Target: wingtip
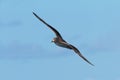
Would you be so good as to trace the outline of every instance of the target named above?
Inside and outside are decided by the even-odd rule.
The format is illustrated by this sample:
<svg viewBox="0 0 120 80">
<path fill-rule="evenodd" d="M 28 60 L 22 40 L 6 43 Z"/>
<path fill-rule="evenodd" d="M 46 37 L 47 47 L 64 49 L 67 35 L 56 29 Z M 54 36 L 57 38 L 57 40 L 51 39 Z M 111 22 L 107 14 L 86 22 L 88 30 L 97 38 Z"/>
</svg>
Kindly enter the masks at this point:
<svg viewBox="0 0 120 80">
<path fill-rule="evenodd" d="M 96 66 L 95 65 L 91 63 L 92 66 Z"/>
<path fill-rule="evenodd" d="M 34 14 L 35 14 L 33 11 L 31 12 Z"/>
<path fill-rule="evenodd" d="M 91 64 L 89 65 L 96 66 L 90 62 L 87 63 Z"/>
</svg>

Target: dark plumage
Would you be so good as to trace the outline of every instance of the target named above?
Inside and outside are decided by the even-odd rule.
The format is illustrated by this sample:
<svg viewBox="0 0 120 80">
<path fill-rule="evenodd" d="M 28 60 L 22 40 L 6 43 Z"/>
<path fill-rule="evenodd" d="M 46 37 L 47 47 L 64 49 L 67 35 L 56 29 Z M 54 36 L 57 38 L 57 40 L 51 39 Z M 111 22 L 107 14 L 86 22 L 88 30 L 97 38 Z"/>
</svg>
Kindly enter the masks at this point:
<svg viewBox="0 0 120 80">
<path fill-rule="evenodd" d="M 33 12 L 34 16 L 36 17 L 41 21 L 49 28 L 57 35 L 55 36 L 57 37 L 53 38 L 52 42 L 53 42 L 57 45 L 61 47 L 62 47 L 74 50 L 75 54 L 76 53 L 83 59 L 90 64 L 94 66 L 94 65 L 83 56 L 77 48 L 70 44 L 65 41 L 57 30 L 47 23 L 36 14 Z"/>
</svg>

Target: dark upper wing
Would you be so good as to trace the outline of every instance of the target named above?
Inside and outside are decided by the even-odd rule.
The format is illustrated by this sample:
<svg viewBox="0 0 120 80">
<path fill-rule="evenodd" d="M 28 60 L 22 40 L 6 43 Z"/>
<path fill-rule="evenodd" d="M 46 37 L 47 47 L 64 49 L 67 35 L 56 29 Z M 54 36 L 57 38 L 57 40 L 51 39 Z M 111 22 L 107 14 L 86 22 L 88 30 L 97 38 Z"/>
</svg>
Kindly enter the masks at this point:
<svg viewBox="0 0 120 80">
<path fill-rule="evenodd" d="M 63 47 L 69 48 L 67 49 L 72 49 L 83 59 L 88 63 L 92 65 L 93 67 L 94 65 L 83 56 L 77 48 L 72 45 L 65 42 L 62 42 L 62 44 L 66 45 Z"/>
<path fill-rule="evenodd" d="M 95 66 L 83 56 L 77 48 L 72 45 L 69 45 L 80 57 L 93 66 Z"/>
<path fill-rule="evenodd" d="M 34 16 L 35 16 L 46 25 L 55 33 L 57 37 L 62 39 L 62 37 L 58 31 L 50 25 L 47 23 L 36 14 L 33 12 Z"/>
</svg>

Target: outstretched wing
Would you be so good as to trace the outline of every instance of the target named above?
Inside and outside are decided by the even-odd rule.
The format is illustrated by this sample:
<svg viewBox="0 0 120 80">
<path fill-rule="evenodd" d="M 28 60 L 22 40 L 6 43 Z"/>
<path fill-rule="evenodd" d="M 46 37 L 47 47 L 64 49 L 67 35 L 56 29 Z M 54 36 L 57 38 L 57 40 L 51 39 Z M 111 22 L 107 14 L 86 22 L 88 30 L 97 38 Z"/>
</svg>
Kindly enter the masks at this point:
<svg viewBox="0 0 120 80">
<path fill-rule="evenodd" d="M 92 65 L 93 66 L 95 65 L 93 64 L 84 57 L 77 48 L 72 45 L 69 45 L 80 57 L 88 63 Z"/>
<path fill-rule="evenodd" d="M 83 56 L 77 48 L 72 45 L 65 42 L 62 42 L 63 46 L 63 47 L 74 50 L 81 58 L 91 65 L 94 66 L 94 65 Z"/>
<path fill-rule="evenodd" d="M 62 39 L 62 37 L 58 31 L 50 25 L 47 23 L 36 14 L 33 12 L 34 16 L 36 17 L 41 21 L 48 27 L 55 33 L 57 37 Z"/>
</svg>

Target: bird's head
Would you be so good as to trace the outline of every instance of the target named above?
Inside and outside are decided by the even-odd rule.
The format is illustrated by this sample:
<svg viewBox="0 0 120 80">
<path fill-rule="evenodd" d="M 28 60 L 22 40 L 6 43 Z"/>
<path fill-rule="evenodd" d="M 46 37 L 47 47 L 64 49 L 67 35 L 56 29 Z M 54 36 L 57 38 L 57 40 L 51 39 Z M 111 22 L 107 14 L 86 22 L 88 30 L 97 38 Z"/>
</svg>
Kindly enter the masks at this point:
<svg viewBox="0 0 120 80">
<path fill-rule="evenodd" d="M 54 39 L 50 42 L 54 42 L 54 44 L 57 40 L 57 38 L 52 38 Z"/>
</svg>

